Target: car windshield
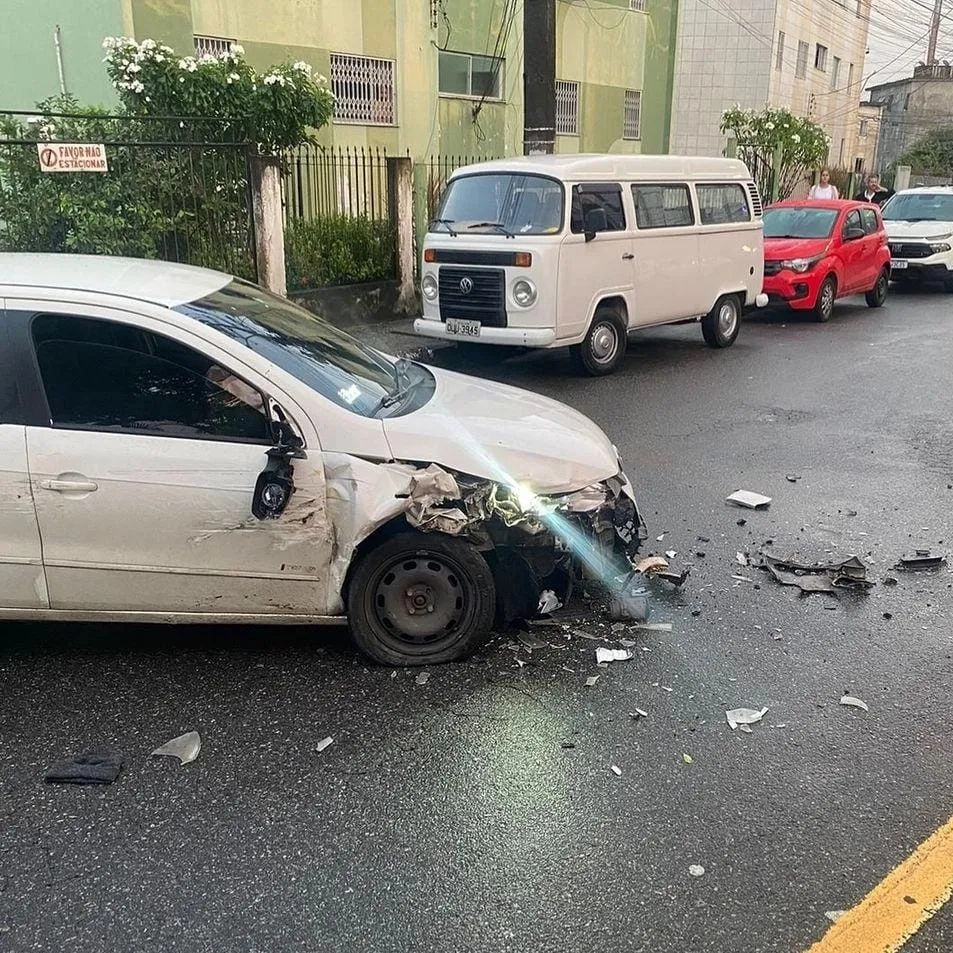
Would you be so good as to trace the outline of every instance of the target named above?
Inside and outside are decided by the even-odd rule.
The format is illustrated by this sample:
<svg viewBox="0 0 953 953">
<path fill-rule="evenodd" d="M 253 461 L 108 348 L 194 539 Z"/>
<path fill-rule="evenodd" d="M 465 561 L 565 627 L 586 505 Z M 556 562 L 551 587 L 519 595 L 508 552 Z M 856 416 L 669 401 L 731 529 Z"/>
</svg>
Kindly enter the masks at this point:
<svg viewBox="0 0 953 953">
<path fill-rule="evenodd" d="M 465 175 L 450 182 L 431 230 L 456 234 L 479 231 L 495 231 L 508 234 L 535 235 L 558 234 L 562 228 L 564 209 L 564 188 L 559 182 L 542 176 L 507 173 Z"/>
<path fill-rule="evenodd" d="M 179 306 L 175 309 L 243 344 L 337 405 L 363 417 L 390 416 L 406 413 L 423 405 L 433 393 L 435 379 L 425 368 L 407 361 L 395 361 L 359 341 L 307 310 L 244 281 L 236 279 L 225 287 L 199 300 Z"/>
<path fill-rule="evenodd" d="M 773 238 L 823 239 L 830 236 L 838 215 L 837 210 L 806 207 L 778 207 L 765 210 L 763 216 L 764 238 Z"/>
<path fill-rule="evenodd" d="M 909 192 L 896 194 L 883 207 L 882 216 L 885 221 L 905 221 L 909 222 L 932 221 L 953 222 L 953 194 Z"/>
</svg>

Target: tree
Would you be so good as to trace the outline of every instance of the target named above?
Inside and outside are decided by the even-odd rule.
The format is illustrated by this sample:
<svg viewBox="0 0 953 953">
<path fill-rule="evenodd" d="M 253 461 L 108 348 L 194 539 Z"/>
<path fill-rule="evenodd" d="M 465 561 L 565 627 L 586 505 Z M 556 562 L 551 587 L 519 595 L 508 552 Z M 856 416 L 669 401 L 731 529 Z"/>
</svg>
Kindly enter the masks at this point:
<svg viewBox="0 0 953 953">
<path fill-rule="evenodd" d="M 107 38 L 104 42 L 106 70 L 128 114 L 155 117 L 179 116 L 183 129 L 188 123 L 190 136 L 202 135 L 203 123 L 213 120 L 210 129 L 225 141 L 254 143 L 261 155 L 277 155 L 312 139 L 311 130 L 327 125 L 333 112 L 334 98 L 324 77 L 313 75 L 311 66 L 304 62 L 276 65 L 261 74 L 245 61 L 243 49 L 235 43 L 224 54 L 178 57 L 172 49 L 149 39 L 138 42 L 131 38 Z"/>
<path fill-rule="evenodd" d="M 733 138 L 737 144 L 737 156 L 746 163 L 764 197 L 772 197 L 776 180 L 778 197 L 787 198 L 807 174 L 825 162 L 829 151 L 829 140 L 822 128 L 809 120 L 797 117 L 785 109 L 746 110 L 735 106 L 723 114 L 720 132 Z"/>
<path fill-rule="evenodd" d="M 934 129 L 915 142 L 913 146 L 900 157 L 897 164 L 909 166 L 914 174 L 933 176 L 948 176 L 953 174 L 953 126 Z"/>
</svg>

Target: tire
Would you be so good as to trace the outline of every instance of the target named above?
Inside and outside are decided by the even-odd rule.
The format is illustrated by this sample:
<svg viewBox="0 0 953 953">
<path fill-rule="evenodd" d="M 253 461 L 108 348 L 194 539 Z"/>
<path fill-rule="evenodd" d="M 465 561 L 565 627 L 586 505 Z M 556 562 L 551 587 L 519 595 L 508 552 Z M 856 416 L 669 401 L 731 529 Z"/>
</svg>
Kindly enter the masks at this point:
<svg viewBox="0 0 953 953">
<path fill-rule="evenodd" d="M 737 337 L 740 329 L 741 315 L 741 305 L 736 295 L 725 295 L 718 300 L 710 313 L 703 318 L 701 323 L 704 340 L 709 347 L 718 348 L 725 348 L 731 346 Z"/>
<path fill-rule="evenodd" d="M 596 311 L 585 338 L 579 345 L 572 346 L 571 353 L 578 372 L 595 377 L 606 376 L 615 370 L 625 353 L 627 344 L 626 329 L 624 322 L 617 310 L 611 307 L 600 306 Z"/>
<path fill-rule="evenodd" d="M 374 661 L 393 666 L 418 666 L 460 660 L 474 651 L 491 632 L 496 606 L 496 593 L 492 571 L 483 556 L 467 541 L 440 535 L 409 531 L 390 538 L 361 558 L 350 581 L 347 598 L 350 629 L 357 648 Z"/>
<path fill-rule="evenodd" d="M 813 313 L 815 320 L 822 323 L 829 321 L 832 314 L 837 292 L 837 281 L 835 275 L 828 275 L 820 287 Z"/>
<path fill-rule="evenodd" d="M 871 308 L 881 308 L 885 303 L 887 298 L 889 286 L 889 269 L 884 269 L 880 274 L 873 289 L 867 292 L 865 296 L 867 305 Z"/>
</svg>

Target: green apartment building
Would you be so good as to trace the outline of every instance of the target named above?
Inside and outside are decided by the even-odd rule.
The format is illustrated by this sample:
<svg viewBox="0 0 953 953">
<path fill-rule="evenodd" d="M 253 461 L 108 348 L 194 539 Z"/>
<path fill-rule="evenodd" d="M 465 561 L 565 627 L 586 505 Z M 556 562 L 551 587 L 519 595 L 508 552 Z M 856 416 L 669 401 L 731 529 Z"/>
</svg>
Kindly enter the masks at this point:
<svg viewBox="0 0 953 953">
<path fill-rule="evenodd" d="M 343 147 L 384 147 L 390 154 L 500 156 L 522 153 L 523 45 L 522 0 L 260 0 L 4 0 L 5 26 L 0 36 L 0 109 L 26 109 L 64 89 L 86 104 L 115 102 L 102 65 L 102 38 L 113 34 L 168 43 L 181 55 L 226 49 L 231 42 L 242 44 L 248 61 L 258 68 L 285 60 L 304 60 L 329 79 L 338 100 L 333 124 L 321 132 L 322 143 Z M 565 152 L 663 153 L 668 151 L 674 71 L 677 0 L 557 0 L 557 150 Z"/>
</svg>

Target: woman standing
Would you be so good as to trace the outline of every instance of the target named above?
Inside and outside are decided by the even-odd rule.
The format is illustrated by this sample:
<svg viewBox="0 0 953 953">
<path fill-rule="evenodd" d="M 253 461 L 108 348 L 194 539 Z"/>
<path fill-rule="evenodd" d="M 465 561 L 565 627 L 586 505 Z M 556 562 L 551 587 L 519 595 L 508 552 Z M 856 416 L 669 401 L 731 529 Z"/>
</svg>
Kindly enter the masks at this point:
<svg viewBox="0 0 953 953">
<path fill-rule="evenodd" d="M 811 187 L 808 198 L 812 200 L 835 200 L 839 199 L 839 193 L 837 188 L 830 182 L 830 170 L 825 168 L 820 171 L 820 182 Z"/>
</svg>

